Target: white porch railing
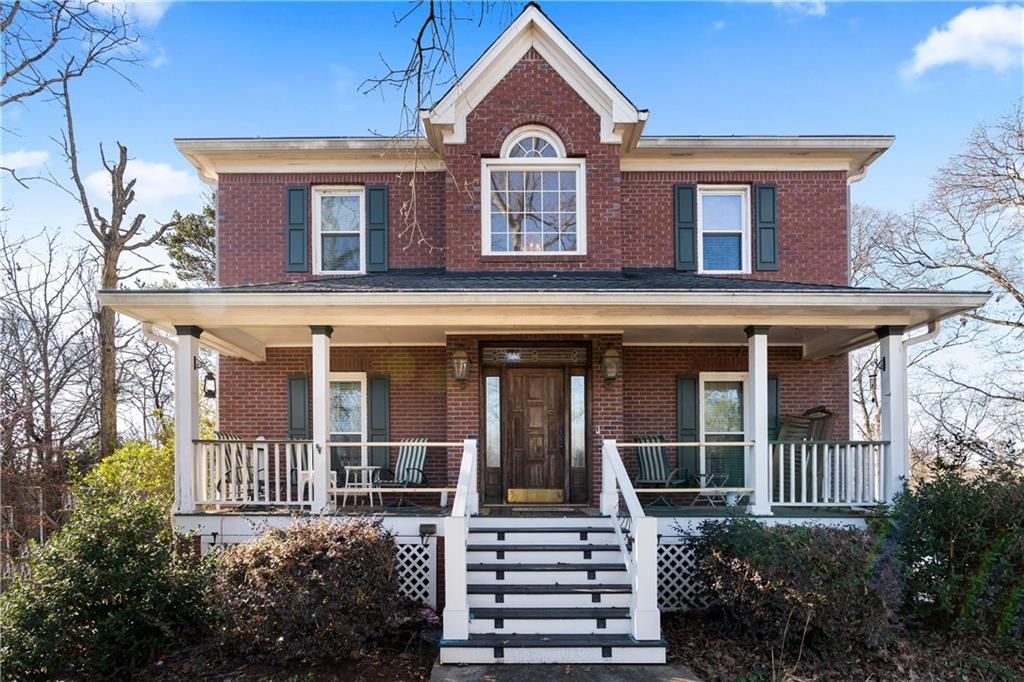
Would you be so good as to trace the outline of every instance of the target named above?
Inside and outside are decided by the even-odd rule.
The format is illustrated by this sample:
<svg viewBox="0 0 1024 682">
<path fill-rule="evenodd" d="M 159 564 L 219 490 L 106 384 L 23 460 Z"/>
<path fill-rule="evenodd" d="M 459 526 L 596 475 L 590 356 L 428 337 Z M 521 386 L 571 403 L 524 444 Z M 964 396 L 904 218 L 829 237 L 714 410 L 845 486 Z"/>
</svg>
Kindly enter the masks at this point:
<svg viewBox="0 0 1024 682">
<path fill-rule="evenodd" d="M 604 440 L 602 450 L 602 467 L 601 512 L 612 519 L 614 528 L 632 585 L 631 609 L 632 633 L 637 640 L 661 640 L 660 613 L 657 606 L 658 590 L 657 570 L 658 554 L 657 519 L 646 516 L 630 480 L 614 440 Z M 620 517 L 619 509 L 620 495 L 626 506 L 627 514 Z"/>
<path fill-rule="evenodd" d="M 451 515 L 444 519 L 445 537 L 445 608 L 443 614 L 443 635 L 446 640 L 466 640 L 469 636 L 468 577 L 466 557 L 469 526 L 469 518 L 479 512 L 479 501 L 477 477 L 477 440 L 467 438 L 463 444 L 463 452 Z"/>
<path fill-rule="evenodd" d="M 274 441 L 258 439 L 254 440 L 194 440 L 195 504 L 200 505 L 231 506 L 308 506 L 313 498 L 313 446 L 311 441 L 284 440 Z"/>
<path fill-rule="evenodd" d="M 772 483 L 772 504 L 778 506 L 816 506 L 867 507 L 886 503 L 885 473 L 891 445 L 886 441 L 780 441 L 771 443 L 770 476 Z"/>
</svg>

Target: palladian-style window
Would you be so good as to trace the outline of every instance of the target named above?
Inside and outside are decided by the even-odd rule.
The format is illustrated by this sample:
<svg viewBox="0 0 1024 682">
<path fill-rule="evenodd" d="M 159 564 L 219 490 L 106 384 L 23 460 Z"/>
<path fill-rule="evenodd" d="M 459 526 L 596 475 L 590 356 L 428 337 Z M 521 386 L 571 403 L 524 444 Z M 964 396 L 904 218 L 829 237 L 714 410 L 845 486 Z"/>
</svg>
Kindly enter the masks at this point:
<svg viewBox="0 0 1024 682">
<path fill-rule="evenodd" d="M 541 255 L 585 253 L 585 165 L 583 159 L 569 159 L 560 140 L 546 129 L 528 125 L 512 133 L 503 145 L 501 158 L 483 160 L 482 184 L 483 196 L 490 200 L 483 202 L 483 254 L 488 255 Z"/>
</svg>

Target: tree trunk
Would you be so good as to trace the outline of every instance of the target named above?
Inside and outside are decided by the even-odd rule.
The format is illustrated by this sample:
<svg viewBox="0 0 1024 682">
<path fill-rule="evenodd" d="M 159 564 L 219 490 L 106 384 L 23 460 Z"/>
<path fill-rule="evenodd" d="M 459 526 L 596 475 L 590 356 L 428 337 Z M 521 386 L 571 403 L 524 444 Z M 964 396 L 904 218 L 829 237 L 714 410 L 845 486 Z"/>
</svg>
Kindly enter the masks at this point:
<svg viewBox="0 0 1024 682">
<path fill-rule="evenodd" d="M 118 398 L 116 352 L 116 317 L 114 311 L 107 307 L 102 307 L 99 312 L 100 380 L 99 458 L 110 456 L 117 447 L 118 440 L 117 431 L 117 404 Z M 116 289 L 118 285 L 116 265 L 119 254 L 106 251 L 104 255 L 101 283 L 103 290 Z"/>
</svg>

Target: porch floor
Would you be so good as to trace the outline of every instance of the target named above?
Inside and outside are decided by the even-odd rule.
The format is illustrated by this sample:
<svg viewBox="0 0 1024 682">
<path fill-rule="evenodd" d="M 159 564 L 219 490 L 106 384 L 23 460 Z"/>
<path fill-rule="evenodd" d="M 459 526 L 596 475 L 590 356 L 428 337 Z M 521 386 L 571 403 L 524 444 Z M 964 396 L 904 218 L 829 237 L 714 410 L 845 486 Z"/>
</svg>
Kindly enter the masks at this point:
<svg viewBox="0 0 1024 682">
<path fill-rule="evenodd" d="M 494 517 L 597 517 L 602 515 L 597 507 L 562 507 L 514 505 L 483 506 L 479 516 Z M 450 515 L 450 508 L 424 505 L 394 508 L 376 506 L 372 507 L 360 506 L 339 508 L 331 512 L 328 516 L 363 517 L 443 517 Z M 670 506 L 648 505 L 643 508 L 647 516 L 671 518 L 727 518 L 737 516 L 751 516 L 744 507 L 674 505 Z M 865 518 L 879 515 L 874 509 L 848 508 L 844 509 L 830 508 L 773 506 L 772 513 L 775 518 Z M 229 516 L 246 516 L 255 514 L 273 516 L 308 515 L 306 511 L 260 507 L 235 507 L 218 510 L 197 511 L 196 515 Z"/>
</svg>

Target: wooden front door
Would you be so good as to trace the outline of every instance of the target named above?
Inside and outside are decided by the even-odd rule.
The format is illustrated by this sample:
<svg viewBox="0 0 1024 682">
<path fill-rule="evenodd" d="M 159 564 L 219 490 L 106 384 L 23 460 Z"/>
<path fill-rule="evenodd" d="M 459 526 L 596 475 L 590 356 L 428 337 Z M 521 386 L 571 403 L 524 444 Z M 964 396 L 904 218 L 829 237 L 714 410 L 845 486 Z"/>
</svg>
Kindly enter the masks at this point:
<svg viewBox="0 0 1024 682">
<path fill-rule="evenodd" d="M 507 417 L 504 425 L 507 460 L 506 501 L 512 503 L 525 502 L 560 503 L 565 501 L 565 371 L 561 368 L 508 368 L 506 393 Z"/>
</svg>

